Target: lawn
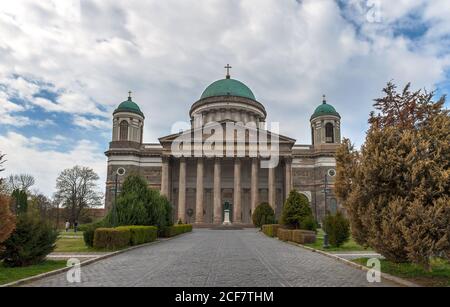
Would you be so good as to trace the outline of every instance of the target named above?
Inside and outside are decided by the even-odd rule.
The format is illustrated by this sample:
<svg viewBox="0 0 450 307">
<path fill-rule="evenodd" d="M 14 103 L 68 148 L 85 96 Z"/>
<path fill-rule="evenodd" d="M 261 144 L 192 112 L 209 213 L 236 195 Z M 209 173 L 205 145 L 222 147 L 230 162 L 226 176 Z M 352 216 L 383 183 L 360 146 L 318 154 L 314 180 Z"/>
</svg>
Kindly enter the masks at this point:
<svg viewBox="0 0 450 307">
<path fill-rule="evenodd" d="M 443 259 L 435 259 L 431 261 L 432 268 L 431 272 L 426 271 L 420 266 L 408 263 L 397 264 L 386 260 L 381 260 L 381 272 L 400 277 L 423 286 L 446 287 L 450 287 L 450 263 Z M 362 265 L 367 265 L 367 258 L 359 258 L 352 261 Z"/>
<path fill-rule="evenodd" d="M 60 231 L 59 234 L 59 236 L 72 236 L 83 237 L 83 232 L 77 231 L 79 232 L 70 231 L 68 232 L 64 231 Z"/>
<path fill-rule="evenodd" d="M 14 281 L 33 276 L 58 269 L 66 267 L 66 261 L 63 260 L 53 261 L 48 260 L 40 264 L 24 267 L 18 267 L 12 268 L 4 267 L 2 263 L 0 263 L 0 285 L 9 283 Z"/>
<path fill-rule="evenodd" d="M 327 249 L 323 249 L 323 241 L 324 233 L 322 229 L 318 229 L 317 238 L 316 242 L 311 244 L 306 244 L 304 245 L 318 250 L 319 250 L 331 252 L 344 252 L 361 251 L 365 251 L 372 252 L 372 250 L 370 249 L 366 249 L 355 242 L 352 238 L 347 242 L 340 247 L 336 248 L 337 247 L 331 247 Z"/>
<path fill-rule="evenodd" d="M 75 253 L 98 252 L 110 252 L 116 250 L 99 249 L 91 247 L 86 246 L 82 234 L 78 236 L 79 232 L 75 237 L 73 232 L 67 235 L 71 237 L 64 237 L 65 231 L 63 236 L 59 236 L 56 242 L 56 247 L 54 252 L 61 253 Z M 123 249 L 128 247 L 124 247 Z"/>
<path fill-rule="evenodd" d="M 58 238 L 54 252 L 88 252 L 95 251 L 94 249 L 89 247 L 85 245 L 84 240 L 82 236 L 78 236 L 75 238 Z"/>
</svg>

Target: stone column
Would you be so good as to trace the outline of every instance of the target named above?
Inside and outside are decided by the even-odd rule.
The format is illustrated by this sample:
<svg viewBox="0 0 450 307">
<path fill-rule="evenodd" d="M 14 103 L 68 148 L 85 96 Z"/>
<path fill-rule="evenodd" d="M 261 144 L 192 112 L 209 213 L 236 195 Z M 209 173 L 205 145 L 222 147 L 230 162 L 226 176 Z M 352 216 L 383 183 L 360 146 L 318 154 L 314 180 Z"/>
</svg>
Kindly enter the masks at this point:
<svg viewBox="0 0 450 307">
<path fill-rule="evenodd" d="M 214 162 L 214 188 L 213 192 L 214 194 L 213 198 L 214 208 L 214 224 L 221 224 L 222 222 L 222 214 L 221 193 L 221 162 L 219 159 L 215 159 Z"/>
<path fill-rule="evenodd" d="M 204 219 L 203 220 L 204 200 L 204 162 L 202 158 L 197 159 L 197 170 L 196 191 L 196 217 L 195 222 L 198 223 L 203 223 Z"/>
<path fill-rule="evenodd" d="M 275 177 L 275 168 L 268 168 L 268 201 L 271 206 L 276 213 L 276 196 Z"/>
<path fill-rule="evenodd" d="M 162 160 L 162 164 L 161 183 L 161 194 L 165 196 L 169 199 L 169 158 L 167 157 L 163 157 Z"/>
<path fill-rule="evenodd" d="M 180 220 L 180 218 L 183 222 L 187 222 L 185 221 L 186 201 L 186 162 L 185 158 L 180 158 L 179 179 L 179 183 L 178 204 L 178 220 Z"/>
<path fill-rule="evenodd" d="M 292 159 L 290 158 L 286 158 L 285 163 L 285 182 L 286 196 L 285 194 L 286 199 L 288 198 L 289 194 L 292 189 Z"/>
<path fill-rule="evenodd" d="M 253 158 L 252 160 L 251 173 L 251 207 L 252 213 L 253 213 L 258 205 L 259 199 L 259 185 L 258 178 L 259 162 L 257 158 Z"/>
<path fill-rule="evenodd" d="M 239 159 L 235 159 L 234 168 L 234 207 L 233 205 L 234 211 L 234 215 L 233 222 L 236 223 L 242 223 L 242 212 L 241 201 L 242 197 L 241 192 L 241 160 Z"/>
</svg>

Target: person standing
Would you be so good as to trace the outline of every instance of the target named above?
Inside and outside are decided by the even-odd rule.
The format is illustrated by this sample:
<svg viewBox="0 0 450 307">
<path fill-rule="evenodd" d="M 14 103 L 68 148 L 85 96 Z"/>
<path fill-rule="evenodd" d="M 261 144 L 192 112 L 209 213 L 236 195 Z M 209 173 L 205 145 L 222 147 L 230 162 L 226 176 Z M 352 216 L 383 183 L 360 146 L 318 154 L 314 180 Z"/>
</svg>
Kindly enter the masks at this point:
<svg viewBox="0 0 450 307">
<path fill-rule="evenodd" d="M 78 227 L 78 221 L 75 221 L 74 224 L 74 231 L 76 234 Z"/>
<path fill-rule="evenodd" d="M 65 228 L 66 232 L 68 232 L 70 228 L 70 223 L 67 219 L 65 223 Z"/>
</svg>

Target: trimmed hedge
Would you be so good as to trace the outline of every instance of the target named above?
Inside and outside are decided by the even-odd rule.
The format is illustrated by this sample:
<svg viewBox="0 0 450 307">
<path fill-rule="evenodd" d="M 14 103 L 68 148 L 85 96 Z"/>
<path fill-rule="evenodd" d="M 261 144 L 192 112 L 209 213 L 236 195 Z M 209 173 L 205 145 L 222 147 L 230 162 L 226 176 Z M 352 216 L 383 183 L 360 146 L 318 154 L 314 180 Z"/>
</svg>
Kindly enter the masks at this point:
<svg viewBox="0 0 450 307">
<path fill-rule="evenodd" d="M 316 240 L 316 234 L 314 231 L 300 230 L 292 230 L 292 241 L 301 244 L 307 244 L 314 243 Z"/>
<path fill-rule="evenodd" d="M 93 244 L 95 248 L 115 250 L 129 246 L 131 239 L 131 231 L 128 229 L 104 228 L 99 228 L 95 230 L 94 238 L 94 242 Z"/>
<path fill-rule="evenodd" d="M 277 232 L 280 226 L 281 225 L 275 224 L 267 224 L 262 226 L 262 232 L 266 235 L 270 237 L 275 237 L 277 236 Z"/>
<path fill-rule="evenodd" d="M 283 241 L 292 241 L 293 231 L 293 230 L 288 229 L 278 228 L 277 233 L 278 238 Z"/>
<path fill-rule="evenodd" d="M 133 245 L 138 245 L 146 243 L 155 241 L 157 238 L 158 229 L 154 226 L 120 226 L 115 228 L 115 229 L 124 230 L 129 230 L 131 234 L 130 241 L 130 245 L 135 246 Z"/>
<path fill-rule="evenodd" d="M 94 245 L 94 238 L 95 230 L 102 227 L 106 227 L 105 226 L 103 222 L 96 222 L 98 223 L 85 224 L 81 226 L 83 226 L 81 231 L 83 231 L 83 238 L 86 245 L 86 246 L 91 247 L 95 246 Z"/>
<path fill-rule="evenodd" d="M 167 238 L 179 235 L 187 232 L 191 232 L 192 230 L 192 225 L 188 224 L 179 224 L 171 226 L 167 227 L 164 227 L 161 231 L 161 237 L 163 237 Z"/>
</svg>

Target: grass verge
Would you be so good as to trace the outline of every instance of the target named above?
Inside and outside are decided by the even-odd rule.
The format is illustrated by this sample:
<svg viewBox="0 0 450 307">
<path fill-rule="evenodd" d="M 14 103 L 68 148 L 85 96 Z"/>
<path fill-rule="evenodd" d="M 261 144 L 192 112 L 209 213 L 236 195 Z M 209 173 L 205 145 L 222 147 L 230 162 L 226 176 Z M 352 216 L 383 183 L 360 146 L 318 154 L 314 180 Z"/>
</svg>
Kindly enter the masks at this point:
<svg viewBox="0 0 450 307">
<path fill-rule="evenodd" d="M 352 238 L 347 242 L 341 246 L 339 247 L 332 247 L 325 249 L 323 247 L 323 241 L 324 233 L 322 229 L 318 229 L 317 238 L 315 243 L 310 244 L 306 244 L 304 245 L 318 250 L 329 252 L 348 252 L 361 251 L 372 252 L 372 250 L 371 249 L 367 249 L 356 243 Z"/>
<path fill-rule="evenodd" d="M 12 282 L 25 278 L 26 278 L 44 273 L 63 268 L 66 266 L 66 261 L 62 260 L 55 261 L 51 260 L 47 260 L 40 264 L 23 267 L 16 267 L 12 268 L 6 267 L 0 262 L 0 285 L 6 284 Z"/>
<path fill-rule="evenodd" d="M 391 262 L 387 260 L 381 259 L 381 272 L 402 278 L 423 286 L 432 287 L 450 287 L 450 263 L 443 259 L 433 259 L 431 262 L 432 272 L 425 271 L 421 266 L 409 263 L 401 263 L 399 264 Z M 368 258 L 360 258 L 352 260 L 354 262 L 366 266 Z"/>
<path fill-rule="evenodd" d="M 78 252 L 92 252 L 96 251 L 96 250 L 85 245 L 85 243 L 83 237 L 81 236 L 82 237 L 70 238 L 59 238 L 56 242 L 56 247 L 54 251 L 55 252 L 73 252 L 71 253 Z"/>
</svg>

